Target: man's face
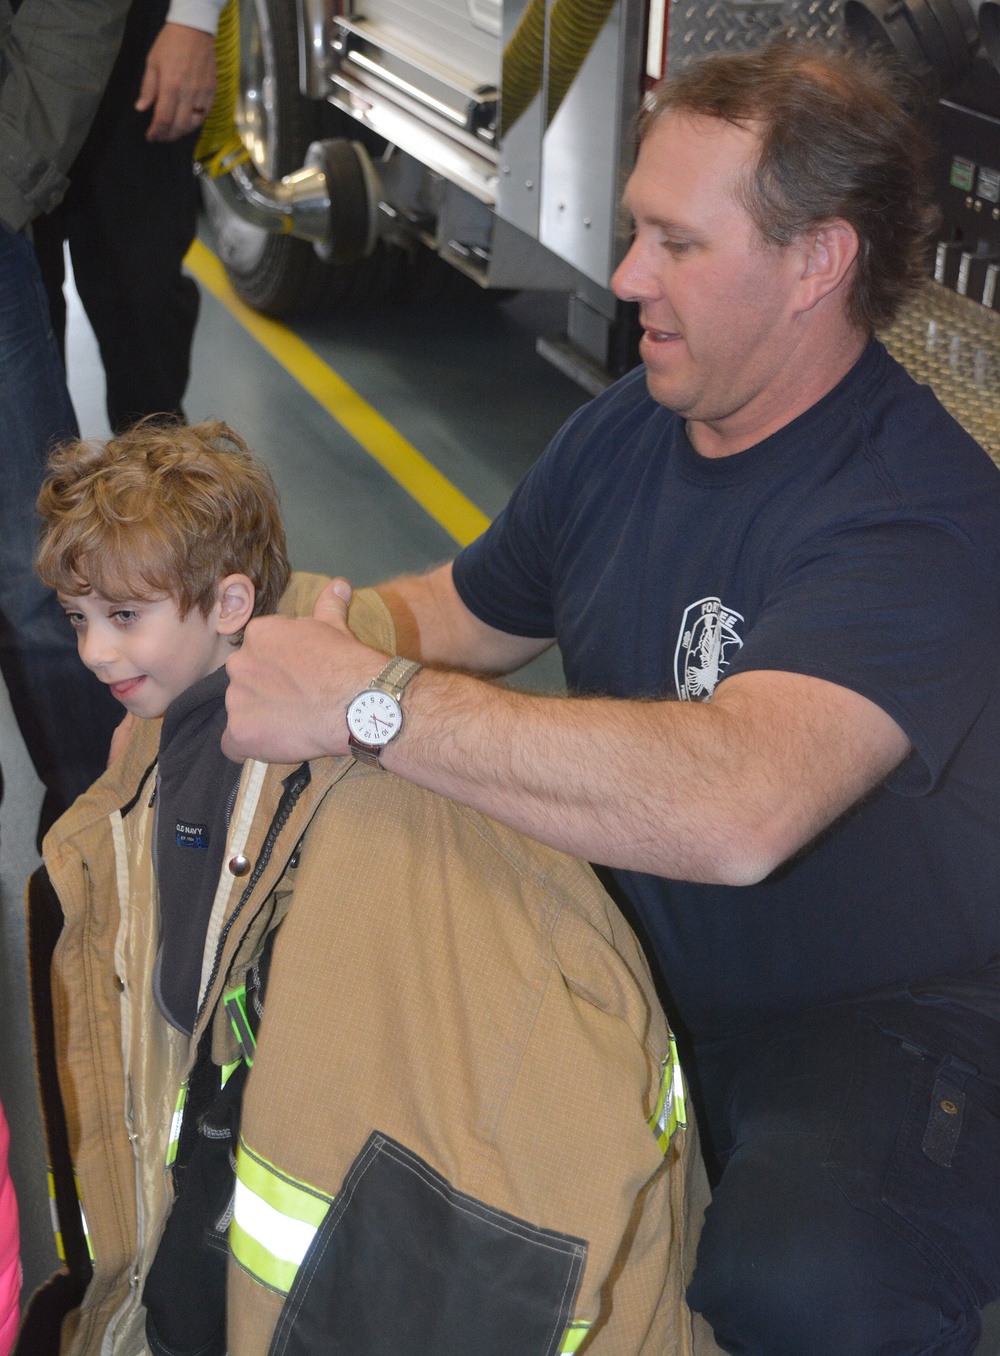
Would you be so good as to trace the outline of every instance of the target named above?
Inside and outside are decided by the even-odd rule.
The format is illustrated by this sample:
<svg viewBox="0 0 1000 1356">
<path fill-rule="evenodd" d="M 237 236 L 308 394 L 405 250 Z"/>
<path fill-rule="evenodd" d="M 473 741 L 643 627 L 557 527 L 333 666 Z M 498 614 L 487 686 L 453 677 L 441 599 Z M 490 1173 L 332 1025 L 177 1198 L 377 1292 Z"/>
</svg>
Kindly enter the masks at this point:
<svg viewBox="0 0 1000 1356">
<path fill-rule="evenodd" d="M 623 200 L 635 223 L 634 241 L 611 283 L 620 299 L 639 301 L 643 336 L 640 347 L 652 398 L 696 424 L 702 422 L 721 432 L 746 429 L 751 445 L 753 428 L 764 425 L 773 406 L 780 405 L 796 340 L 797 313 L 793 303 L 804 252 L 793 245 L 782 249 L 766 243 L 733 191 L 757 159 L 757 135 L 718 119 L 667 112 L 654 125 L 642 145 Z"/>
<path fill-rule="evenodd" d="M 95 593 L 73 597 L 59 593 L 59 600 L 77 634 L 79 656 L 131 714 L 148 719 L 162 715 L 175 697 L 223 664 L 232 650 L 227 638 L 217 632 L 219 603 L 206 618 L 196 607 L 182 618 L 174 598 L 112 602 Z"/>
</svg>

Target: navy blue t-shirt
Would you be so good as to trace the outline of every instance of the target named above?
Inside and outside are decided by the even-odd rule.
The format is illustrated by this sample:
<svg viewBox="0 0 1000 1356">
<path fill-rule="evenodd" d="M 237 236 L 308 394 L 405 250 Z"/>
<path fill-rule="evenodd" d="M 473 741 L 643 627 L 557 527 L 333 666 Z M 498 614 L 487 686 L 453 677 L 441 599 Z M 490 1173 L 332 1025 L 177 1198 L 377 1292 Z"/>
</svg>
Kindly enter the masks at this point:
<svg viewBox="0 0 1000 1356">
<path fill-rule="evenodd" d="M 846 378 L 813 408 L 759 445 L 724 459 L 703 459 L 688 442 L 682 419 L 653 402 L 639 368 L 571 418 L 489 530 L 456 559 L 458 594 L 477 617 L 510 634 L 558 638 L 571 693 L 706 701 L 724 677 L 748 670 L 780 670 L 818 676 L 859 692 L 886 710 L 909 736 L 915 751 L 884 785 L 760 885 L 738 888 L 671 881 L 639 872 L 615 872 L 637 909 L 680 1012 L 698 1037 L 893 985 L 975 972 L 1000 958 L 1000 476 L 984 452 L 874 340 Z"/>
</svg>

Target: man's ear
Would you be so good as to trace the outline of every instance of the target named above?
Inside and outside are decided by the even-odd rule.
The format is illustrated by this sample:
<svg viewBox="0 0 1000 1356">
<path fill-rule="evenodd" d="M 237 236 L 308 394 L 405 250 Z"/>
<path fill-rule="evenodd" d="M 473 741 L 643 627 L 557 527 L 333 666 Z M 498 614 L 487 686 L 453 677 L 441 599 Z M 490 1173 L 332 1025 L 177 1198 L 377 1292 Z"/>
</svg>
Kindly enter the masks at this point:
<svg viewBox="0 0 1000 1356">
<path fill-rule="evenodd" d="M 801 311 L 808 310 L 841 287 L 846 286 L 852 275 L 860 248 L 858 235 L 854 227 L 845 220 L 837 218 L 822 224 L 804 237 L 802 242 L 805 254 L 803 271 L 799 282 L 798 297 Z"/>
<path fill-rule="evenodd" d="M 220 582 L 218 588 L 218 603 L 217 626 L 218 634 L 226 636 L 234 636 L 241 632 L 253 615 L 255 600 L 255 588 L 248 576 L 241 574 L 235 574 L 224 577 Z"/>
</svg>

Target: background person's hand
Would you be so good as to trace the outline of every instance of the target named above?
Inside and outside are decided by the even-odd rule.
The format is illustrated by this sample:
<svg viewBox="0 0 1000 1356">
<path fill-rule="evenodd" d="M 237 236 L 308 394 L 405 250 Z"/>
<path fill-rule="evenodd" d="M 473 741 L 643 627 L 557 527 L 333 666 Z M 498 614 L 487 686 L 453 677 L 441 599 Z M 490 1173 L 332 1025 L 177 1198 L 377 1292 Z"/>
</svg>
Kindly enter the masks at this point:
<svg viewBox="0 0 1000 1356">
<path fill-rule="evenodd" d="M 139 111 L 154 110 L 146 135 L 148 141 L 174 141 L 200 127 L 212 105 L 216 80 L 215 43 L 212 34 L 184 25 L 166 22 L 149 51 L 139 96 L 134 107 Z"/>
</svg>

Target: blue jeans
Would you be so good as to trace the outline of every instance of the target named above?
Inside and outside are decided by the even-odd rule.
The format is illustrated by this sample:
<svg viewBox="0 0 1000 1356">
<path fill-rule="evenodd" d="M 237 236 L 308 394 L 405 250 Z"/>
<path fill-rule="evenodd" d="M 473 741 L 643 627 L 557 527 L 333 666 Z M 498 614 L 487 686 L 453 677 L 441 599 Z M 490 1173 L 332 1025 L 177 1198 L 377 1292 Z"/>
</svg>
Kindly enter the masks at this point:
<svg viewBox="0 0 1000 1356">
<path fill-rule="evenodd" d="M 50 808 L 63 809 L 98 776 L 105 766 L 111 733 L 123 713 L 105 686 L 84 668 L 77 654 L 75 639 L 52 593 L 38 582 L 31 567 L 38 529 L 35 504 L 49 447 L 77 435 L 77 426 L 31 242 L 23 234 L 13 234 L 0 224 L 0 667 L 18 724 L 39 778 L 48 790 Z"/>
<path fill-rule="evenodd" d="M 828 1007 L 787 1022 L 700 1046 L 697 1058 L 709 1127 L 723 1172 L 707 1214 L 689 1300 L 712 1324 L 724 1351 L 762 1356 L 884 1356 L 897 1353 L 958 1356 L 975 1350 L 980 1334 L 979 1309 L 1000 1294 L 1000 1020 L 1000 970 L 984 972 L 975 1010 L 927 988 Z"/>
</svg>

